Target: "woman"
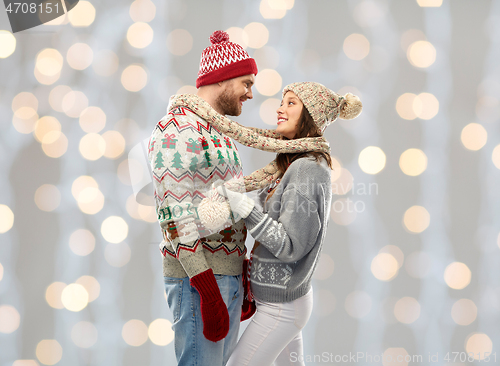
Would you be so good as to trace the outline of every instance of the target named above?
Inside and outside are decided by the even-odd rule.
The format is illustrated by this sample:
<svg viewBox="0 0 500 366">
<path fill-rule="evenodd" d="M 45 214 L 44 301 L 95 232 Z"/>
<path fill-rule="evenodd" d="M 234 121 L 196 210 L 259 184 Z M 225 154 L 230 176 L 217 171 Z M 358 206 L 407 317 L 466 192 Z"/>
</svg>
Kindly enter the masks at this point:
<svg viewBox="0 0 500 366">
<path fill-rule="evenodd" d="M 258 204 L 244 194 L 228 190 L 226 186 L 219 186 L 216 191 L 228 199 L 232 211 L 244 218 L 248 231 L 256 240 L 252 254 L 250 281 L 257 311 L 238 343 L 228 362 L 227 366 L 252 365 L 263 366 L 275 364 L 280 365 L 303 365 L 303 350 L 301 329 L 305 326 L 311 314 L 313 303 L 311 280 L 319 258 L 328 223 L 332 197 L 331 184 L 331 157 L 327 151 L 304 151 L 297 153 L 279 153 L 276 158 L 277 178 L 271 185 L 258 191 Z M 321 137 L 325 128 L 338 117 L 348 119 L 356 117 L 361 111 L 361 104 L 358 98 L 350 93 L 342 97 L 317 82 L 292 83 L 284 88 L 282 102 L 277 111 L 277 131 L 283 140 L 291 140 L 309 137 Z M 242 319 L 252 315 L 247 302 Z"/>
</svg>

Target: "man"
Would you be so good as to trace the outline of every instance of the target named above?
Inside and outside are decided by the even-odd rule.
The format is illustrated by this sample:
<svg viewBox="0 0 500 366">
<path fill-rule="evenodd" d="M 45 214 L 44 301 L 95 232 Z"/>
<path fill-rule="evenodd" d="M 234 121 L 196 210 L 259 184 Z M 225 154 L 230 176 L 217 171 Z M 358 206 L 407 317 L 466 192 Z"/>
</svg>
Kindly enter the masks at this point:
<svg viewBox="0 0 500 366">
<path fill-rule="evenodd" d="M 225 365 L 237 341 L 243 296 L 241 276 L 246 250 L 245 246 L 246 230 L 243 219 L 217 233 L 211 233 L 202 227 L 198 219 L 197 206 L 216 181 L 243 178 L 241 161 L 234 142 L 196 114 L 196 110 L 178 106 L 168 110 L 166 116 L 156 125 L 149 142 L 148 155 L 154 178 L 155 196 L 157 213 L 164 239 L 160 245 L 163 256 L 163 269 L 168 305 L 173 314 L 173 326 L 176 357 L 179 365 L 205 365 L 210 366 Z M 244 101 L 252 98 L 252 88 L 257 72 L 256 63 L 240 45 L 230 42 L 228 34 L 217 30 L 210 38 L 212 44 L 203 51 L 196 85 L 198 89 L 197 96 L 210 104 L 215 111 L 223 115 L 240 116 Z M 170 101 L 177 99 L 175 94 Z"/>
</svg>

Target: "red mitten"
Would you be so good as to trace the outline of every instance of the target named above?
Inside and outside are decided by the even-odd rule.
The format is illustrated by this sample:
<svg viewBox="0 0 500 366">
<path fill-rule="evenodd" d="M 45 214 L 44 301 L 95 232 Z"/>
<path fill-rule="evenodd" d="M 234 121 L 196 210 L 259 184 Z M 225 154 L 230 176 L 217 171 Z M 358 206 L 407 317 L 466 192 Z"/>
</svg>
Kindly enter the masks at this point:
<svg viewBox="0 0 500 366">
<path fill-rule="evenodd" d="M 190 281 L 191 285 L 199 292 L 201 300 L 201 312 L 203 324 L 203 333 L 206 339 L 215 342 L 219 341 L 225 338 L 228 333 L 230 323 L 227 308 L 221 296 L 220 291 L 211 268 L 191 278 Z"/>
<path fill-rule="evenodd" d="M 256 310 L 256 306 L 255 301 L 251 298 L 250 293 L 250 283 L 248 275 L 249 260 L 245 259 L 243 263 L 243 269 L 242 278 L 244 293 L 244 295 L 242 307 L 242 311 L 240 321 L 244 321 L 248 319 L 253 316 Z"/>
</svg>

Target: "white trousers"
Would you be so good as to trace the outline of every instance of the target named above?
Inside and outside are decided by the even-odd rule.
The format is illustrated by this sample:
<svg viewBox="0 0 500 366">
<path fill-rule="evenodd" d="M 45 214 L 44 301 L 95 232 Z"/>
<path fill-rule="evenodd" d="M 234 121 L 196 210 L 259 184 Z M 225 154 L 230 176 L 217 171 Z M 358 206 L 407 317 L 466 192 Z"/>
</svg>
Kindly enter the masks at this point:
<svg viewBox="0 0 500 366">
<path fill-rule="evenodd" d="M 303 366 L 303 353 L 302 329 L 310 318 L 313 306 L 313 293 L 312 288 L 307 294 L 291 302 L 283 303 L 272 303 L 256 300 L 257 311 L 241 337 L 226 366 Z"/>
</svg>

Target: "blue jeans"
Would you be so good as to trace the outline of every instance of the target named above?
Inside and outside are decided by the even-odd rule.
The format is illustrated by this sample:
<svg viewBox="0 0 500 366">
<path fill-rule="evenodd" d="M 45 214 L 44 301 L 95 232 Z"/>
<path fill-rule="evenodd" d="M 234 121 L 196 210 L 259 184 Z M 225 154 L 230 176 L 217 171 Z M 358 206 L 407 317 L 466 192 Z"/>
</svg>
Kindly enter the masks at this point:
<svg viewBox="0 0 500 366">
<path fill-rule="evenodd" d="M 173 324 L 172 328 L 175 333 L 174 344 L 176 358 L 179 366 L 221 366 L 225 365 L 236 345 L 239 331 L 243 292 L 241 275 L 235 276 L 215 275 L 223 300 L 227 307 L 230 320 L 230 326 L 228 334 L 224 339 L 216 343 L 206 339 L 203 334 L 203 324 L 200 307 L 200 297 L 198 291 L 190 285 L 189 277 L 181 278 L 164 277 L 164 282 L 168 305 L 173 315 Z"/>
</svg>

